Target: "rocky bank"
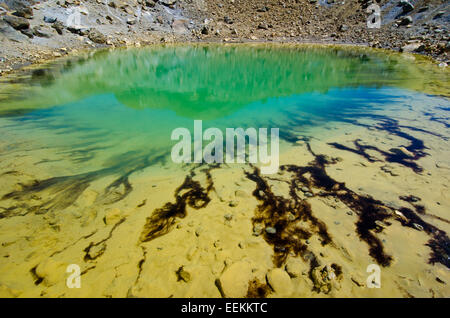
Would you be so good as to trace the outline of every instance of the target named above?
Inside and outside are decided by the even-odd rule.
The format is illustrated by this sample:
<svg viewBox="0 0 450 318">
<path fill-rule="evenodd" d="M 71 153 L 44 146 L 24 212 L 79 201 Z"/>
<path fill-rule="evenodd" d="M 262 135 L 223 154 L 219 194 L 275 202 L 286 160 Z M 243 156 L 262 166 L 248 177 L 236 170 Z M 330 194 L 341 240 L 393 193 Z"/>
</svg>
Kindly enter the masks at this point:
<svg viewBox="0 0 450 318">
<path fill-rule="evenodd" d="M 191 42 L 300 42 L 356 44 L 427 55 L 434 58 L 444 66 L 448 63 L 449 41 L 450 2 L 442 0 L 361 0 L 355 1 L 315 0 L 253 0 L 96 0 L 80 1 L 76 0 L 20 1 L 2 0 L 0 4 L 0 76 L 25 66 L 79 51 L 105 47 L 140 46 L 156 43 Z M 368 10 L 374 3 L 380 7 L 380 28 L 368 28 L 367 21 L 374 11 Z"/>
</svg>

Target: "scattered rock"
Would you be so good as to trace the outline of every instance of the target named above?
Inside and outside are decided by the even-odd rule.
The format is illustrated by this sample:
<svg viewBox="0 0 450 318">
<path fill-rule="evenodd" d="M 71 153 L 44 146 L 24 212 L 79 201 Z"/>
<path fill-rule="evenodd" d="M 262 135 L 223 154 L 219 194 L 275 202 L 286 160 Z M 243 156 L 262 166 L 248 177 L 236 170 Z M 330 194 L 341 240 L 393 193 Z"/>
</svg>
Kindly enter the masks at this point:
<svg viewBox="0 0 450 318">
<path fill-rule="evenodd" d="M 96 29 L 95 28 L 91 28 L 89 31 L 88 36 L 89 39 L 95 43 L 102 44 L 106 43 L 106 37 L 100 32 Z"/>
<path fill-rule="evenodd" d="M 416 223 L 413 223 L 414 228 L 418 230 L 419 231 L 423 231 L 423 227 L 420 225 Z"/>
<path fill-rule="evenodd" d="M 232 214 L 226 214 L 225 213 L 224 218 L 228 221 L 232 220 L 233 216 Z"/>
</svg>

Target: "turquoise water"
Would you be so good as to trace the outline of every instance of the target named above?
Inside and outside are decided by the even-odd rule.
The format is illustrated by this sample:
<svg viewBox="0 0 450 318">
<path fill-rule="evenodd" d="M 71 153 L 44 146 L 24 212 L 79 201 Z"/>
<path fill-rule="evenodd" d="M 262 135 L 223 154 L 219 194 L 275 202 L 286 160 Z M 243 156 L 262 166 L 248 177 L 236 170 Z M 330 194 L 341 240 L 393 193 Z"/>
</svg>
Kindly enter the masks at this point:
<svg viewBox="0 0 450 318">
<path fill-rule="evenodd" d="M 424 69 L 408 60 L 380 53 L 355 49 L 317 48 L 312 47 L 176 46 L 101 52 L 87 58 L 71 59 L 64 63 L 52 65 L 46 70 L 34 71 L 32 76 L 23 82 L 18 90 L 7 90 L 5 84 L 0 102 L 0 115 L 7 120 L 0 129 L 22 132 L 32 145 L 56 149 L 79 167 L 80 171 L 111 165 L 124 165 L 130 159 L 155 153 L 168 154 L 175 142 L 169 139 L 173 129 L 183 126 L 193 131 L 193 119 L 203 120 L 203 128 L 216 127 L 225 132 L 225 128 L 280 128 L 280 138 L 291 143 L 307 129 L 321 126 L 331 122 L 350 122 L 364 116 L 416 100 L 445 107 L 449 105 L 448 100 L 418 91 L 448 90 L 448 72 Z"/>
</svg>

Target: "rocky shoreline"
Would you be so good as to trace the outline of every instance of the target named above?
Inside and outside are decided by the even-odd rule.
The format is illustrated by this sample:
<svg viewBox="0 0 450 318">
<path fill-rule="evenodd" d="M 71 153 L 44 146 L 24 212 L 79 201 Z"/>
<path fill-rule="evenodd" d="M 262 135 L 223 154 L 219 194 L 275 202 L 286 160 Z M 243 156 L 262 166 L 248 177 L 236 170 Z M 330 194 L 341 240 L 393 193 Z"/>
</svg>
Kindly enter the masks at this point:
<svg viewBox="0 0 450 318">
<path fill-rule="evenodd" d="M 1 0 L 0 5 L 0 76 L 32 64 L 36 64 L 82 50 L 133 46 L 138 47 L 156 43 L 237 42 L 270 42 L 348 44 L 360 45 L 397 51 L 427 55 L 445 67 L 449 61 L 449 3 L 441 0 L 395 1 L 379 1 L 361 0 L 357 1 L 311 0 L 264 1 L 226 0 L 221 1 L 203 0 L 97 0 L 81 1 L 75 0 L 21 1 Z M 375 4 L 380 7 L 381 28 L 368 28 L 366 23 L 371 13 L 366 9 Z"/>
</svg>

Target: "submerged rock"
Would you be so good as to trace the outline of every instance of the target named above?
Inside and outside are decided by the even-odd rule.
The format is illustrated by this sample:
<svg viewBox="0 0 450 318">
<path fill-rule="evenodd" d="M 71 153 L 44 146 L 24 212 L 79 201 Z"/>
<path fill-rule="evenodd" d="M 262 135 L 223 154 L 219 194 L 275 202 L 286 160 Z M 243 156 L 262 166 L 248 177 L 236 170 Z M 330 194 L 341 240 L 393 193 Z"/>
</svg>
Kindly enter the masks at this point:
<svg viewBox="0 0 450 318">
<path fill-rule="evenodd" d="M 269 227 L 271 226 L 267 227 L 265 228 L 267 229 L 265 229 L 268 234 L 276 234 L 277 231 L 276 230 L 274 227 Z"/>
<path fill-rule="evenodd" d="M 66 273 L 66 266 L 63 262 L 55 261 L 52 259 L 47 259 L 39 264 L 35 269 L 34 272 L 37 277 L 42 280 L 43 284 L 47 286 L 51 286 L 59 282 L 64 281 Z"/>
<path fill-rule="evenodd" d="M 252 273 L 250 264 L 246 262 L 241 261 L 233 264 L 224 271 L 219 280 L 221 289 L 225 297 L 238 298 L 245 297 L 247 293 L 248 289 L 249 281 L 251 281 L 251 277 Z"/>
<path fill-rule="evenodd" d="M 177 277 L 177 281 L 183 281 L 187 283 L 188 282 L 191 280 L 191 276 L 190 273 L 185 270 L 184 271 L 184 266 L 181 266 L 176 272 Z"/>
<path fill-rule="evenodd" d="M 292 282 L 288 273 L 280 268 L 276 268 L 272 270 L 267 274 L 267 280 L 272 289 L 279 295 L 277 296 L 286 297 L 287 297 L 292 294 L 293 290 L 293 287 Z"/>
</svg>

